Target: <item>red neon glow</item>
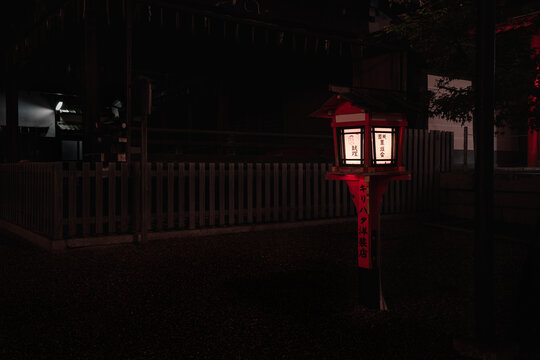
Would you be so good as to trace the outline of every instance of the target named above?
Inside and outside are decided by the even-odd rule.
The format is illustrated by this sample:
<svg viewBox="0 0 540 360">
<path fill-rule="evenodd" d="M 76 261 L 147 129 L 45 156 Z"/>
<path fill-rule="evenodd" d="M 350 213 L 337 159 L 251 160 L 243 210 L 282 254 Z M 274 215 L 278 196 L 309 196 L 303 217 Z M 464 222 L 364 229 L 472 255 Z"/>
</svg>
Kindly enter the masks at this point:
<svg viewBox="0 0 540 360">
<path fill-rule="evenodd" d="M 521 28 L 528 27 L 534 24 L 535 19 L 540 15 L 538 14 L 533 14 L 531 15 L 521 16 L 509 20 L 508 22 L 504 23 L 497 24 L 495 31 L 497 34 L 503 32 L 514 30 Z M 476 34 L 476 30 L 469 30 L 469 34 L 472 35 Z"/>
<path fill-rule="evenodd" d="M 531 129 L 528 132 L 527 163 L 528 167 L 532 167 L 536 166 L 537 160 L 540 155 L 539 148 L 539 144 L 540 140 L 539 131 Z M 531 48 L 534 53 L 532 56 L 537 57 L 540 55 L 540 34 L 532 36 L 530 49 Z M 535 120 L 532 116 L 536 110 L 537 104 L 537 96 L 529 96 L 529 111 L 531 112 L 531 116 L 529 119 L 529 123 Z M 540 87 L 540 73 L 537 73 L 536 80 L 535 78 L 534 84 L 536 87 Z M 540 66 L 537 66 L 536 71 L 540 70 Z"/>
</svg>

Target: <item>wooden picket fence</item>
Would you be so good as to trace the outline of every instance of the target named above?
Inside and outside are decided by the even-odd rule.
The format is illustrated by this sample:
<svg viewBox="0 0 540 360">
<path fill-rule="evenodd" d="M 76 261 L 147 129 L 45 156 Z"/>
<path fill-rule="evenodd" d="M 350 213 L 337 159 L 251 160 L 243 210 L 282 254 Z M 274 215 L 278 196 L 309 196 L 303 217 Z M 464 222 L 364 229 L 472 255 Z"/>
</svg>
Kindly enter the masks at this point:
<svg viewBox="0 0 540 360">
<path fill-rule="evenodd" d="M 0 164 L 0 218 L 34 232 L 45 235 L 53 239 L 62 237 L 62 205 L 62 163 L 19 163 L 17 164 Z"/>
<path fill-rule="evenodd" d="M 412 176 L 412 181 L 394 181 L 390 183 L 383 198 L 382 213 L 405 213 L 435 211 L 439 209 L 439 181 L 441 173 L 450 172 L 452 166 L 453 132 L 430 131 L 419 129 L 407 129 L 404 135 L 403 154 L 403 164 Z"/>
<path fill-rule="evenodd" d="M 144 214 L 148 221 L 148 230 L 152 232 L 309 220 L 354 216 L 355 210 L 345 182 L 325 181 L 325 174 L 333 165 L 328 163 L 232 163 L 194 162 L 162 163 L 147 163 L 148 185 L 148 204 Z M 0 217 L 8 221 L 53 239 L 60 239 L 134 233 L 139 232 L 141 220 L 141 164 L 69 162 L 57 163 L 0 164 Z M 406 133 L 404 148 L 404 164 L 412 175 L 412 181 L 397 181 L 390 184 L 383 202 L 383 213 L 401 213 L 437 210 L 438 206 L 438 183 L 440 173 L 451 170 L 452 133 L 430 132 L 410 128 Z"/>
</svg>

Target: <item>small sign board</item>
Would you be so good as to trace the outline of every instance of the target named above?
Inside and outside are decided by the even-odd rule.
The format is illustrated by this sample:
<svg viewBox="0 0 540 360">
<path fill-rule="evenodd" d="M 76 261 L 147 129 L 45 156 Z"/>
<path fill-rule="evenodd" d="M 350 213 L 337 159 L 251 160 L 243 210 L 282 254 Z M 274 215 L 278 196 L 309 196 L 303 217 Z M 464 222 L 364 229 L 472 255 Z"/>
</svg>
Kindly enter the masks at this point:
<svg viewBox="0 0 540 360">
<path fill-rule="evenodd" d="M 371 239 L 369 219 L 369 201 L 368 188 L 366 183 L 363 179 L 358 181 L 356 185 L 358 192 L 355 196 L 358 219 L 358 267 L 367 269 L 371 269 L 372 265 L 370 260 L 371 256 Z"/>
</svg>

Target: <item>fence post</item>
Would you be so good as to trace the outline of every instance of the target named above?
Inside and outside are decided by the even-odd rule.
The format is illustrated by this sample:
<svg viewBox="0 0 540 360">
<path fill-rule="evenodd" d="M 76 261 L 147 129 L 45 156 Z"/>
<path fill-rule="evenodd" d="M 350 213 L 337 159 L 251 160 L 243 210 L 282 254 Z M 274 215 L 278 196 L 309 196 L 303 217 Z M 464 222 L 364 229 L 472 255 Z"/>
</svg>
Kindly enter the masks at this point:
<svg viewBox="0 0 540 360">
<path fill-rule="evenodd" d="M 169 162 L 167 165 L 167 223 L 167 228 L 170 229 L 174 228 L 174 163 Z"/>
<path fill-rule="evenodd" d="M 78 177 L 76 175 L 76 163 L 70 161 L 69 165 L 68 188 L 68 223 L 69 225 L 68 234 L 71 238 L 76 235 L 76 229 L 77 207 L 77 195 L 76 197 L 77 189 L 77 181 Z"/>
<path fill-rule="evenodd" d="M 296 202 L 296 167 L 294 163 L 290 163 L 289 165 L 290 173 L 290 179 L 289 177 L 290 182 L 289 205 L 290 205 L 289 212 L 289 220 L 291 221 L 295 221 L 297 217 L 297 212 L 296 214 L 297 209 Z"/>
<path fill-rule="evenodd" d="M 326 163 L 322 163 L 321 165 L 320 163 L 320 174 L 319 172 L 320 180 L 320 215 L 323 219 L 324 218 L 328 216 L 327 209 L 327 200 L 326 196 L 327 182 L 325 179 L 325 175 L 327 167 Z"/>
<path fill-rule="evenodd" d="M 298 220 L 303 220 L 304 212 L 304 195 L 303 197 L 304 189 L 304 172 L 303 163 L 298 163 L 297 167 L 298 179 L 297 183 L 298 189 L 297 187 L 298 195 L 298 203 L 297 210 L 298 208 L 297 216 Z"/>
<path fill-rule="evenodd" d="M 128 163 L 123 162 L 121 165 L 121 173 L 120 188 L 121 194 L 120 198 L 121 204 L 121 220 L 120 231 L 123 233 L 128 231 L 128 199 L 129 177 L 129 170 Z"/>
<path fill-rule="evenodd" d="M 327 204 L 328 202 L 327 211 L 327 216 L 331 218 L 335 216 L 334 211 L 334 187 L 335 183 L 339 183 L 339 181 L 328 181 L 327 179 L 326 184 L 327 188 L 328 186 L 327 197 Z M 331 165 L 327 167 L 331 169 Z"/>
<path fill-rule="evenodd" d="M 412 182 L 411 180 L 412 189 L 411 200 L 412 212 L 417 212 L 418 194 L 418 180 L 419 182 L 418 173 L 418 139 L 419 129 L 412 129 L 411 147 L 411 151 L 410 156 L 411 162 Z"/>
<path fill-rule="evenodd" d="M 449 152 L 448 163 L 448 167 L 447 171 L 450 172 L 452 171 L 453 162 L 454 142 L 454 134 L 455 133 L 451 132 L 449 134 L 448 146 Z"/>
<path fill-rule="evenodd" d="M 265 222 L 270 222 L 271 220 L 271 209 L 270 204 L 271 190 L 271 181 L 270 164 L 265 162 L 264 167 L 264 202 L 265 212 L 264 219 L 265 217 Z"/>
<path fill-rule="evenodd" d="M 235 223 L 235 163 L 230 163 L 229 166 L 228 184 L 229 186 L 228 199 L 229 203 L 228 218 L 228 224 L 230 225 L 234 225 Z"/>
<path fill-rule="evenodd" d="M 117 181 L 116 174 L 117 162 L 112 162 L 114 163 L 109 163 L 108 180 L 108 215 L 108 233 L 111 234 L 116 232 L 116 223 L 117 219 L 116 214 L 116 191 L 117 187 L 116 185 Z"/>
<path fill-rule="evenodd" d="M 312 164 L 310 163 L 306 163 L 305 174 L 305 218 L 307 219 L 311 219 L 312 215 L 312 196 L 311 183 L 313 179 L 312 174 Z"/>
<path fill-rule="evenodd" d="M 430 153 L 430 135 L 428 130 L 424 130 L 424 137 L 423 141 L 424 141 L 423 167 L 422 171 L 423 175 L 423 192 L 422 190 L 423 196 L 422 207 L 425 212 L 430 210 L 428 199 L 429 195 L 430 182 L 429 178 L 429 174 L 431 170 L 431 164 L 429 159 Z"/>
<path fill-rule="evenodd" d="M 464 132 L 463 155 L 463 169 L 466 170 L 467 170 L 468 166 L 468 157 L 467 159 L 468 153 L 468 128 L 466 125 L 464 128 Z"/>
<path fill-rule="evenodd" d="M 140 164 L 136 164 L 134 163 L 131 169 L 132 178 L 133 183 L 132 192 L 132 207 L 129 214 L 132 218 L 132 222 L 133 232 L 136 236 L 137 241 L 139 241 L 139 237 L 141 233 L 141 220 L 142 216 L 141 205 L 142 187 L 141 182 L 141 168 Z"/>
<path fill-rule="evenodd" d="M 434 209 L 438 211 L 439 209 L 439 199 L 440 183 L 441 161 L 441 148 L 442 144 L 441 139 L 441 134 L 438 130 L 434 135 L 435 160 L 434 163 L 434 195 L 433 199 L 434 203 Z"/>
<path fill-rule="evenodd" d="M 320 164 L 318 163 L 314 163 L 313 166 L 313 217 L 318 220 L 319 216 L 320 203 L 319 200 L 319 181 L 320 183 L 319 168 Z"/>
<path fill-rule="evenodd" d="M 206 221 L 206 163 L 200 161 L 199 166 L 199 200 L 198 202 L 199 206 L 198 210 L 199 216 L 199 226 L 204 228 Z"/>
<path fill-rule="evenodd" d="M 280 212 L 279 205 L 279 164 L 274 162 L 273 167 L 273 185 L 274 189 L 273 216 L 273 220 L 275 221 L 279 221 L 279 216 Z"/>
<path fill-rule="evenodd" d="M 251 224 L 252 222 L 253 224 L 253 164 L 248 162 L 247 167 L 247 223 Z"/>
<path fill-rule="evenodd" d="M 285 221 L 289 220 L 288 219 L 288 205 L 287 201 L 288 197 L 287 174 L 288 164 L 284 163 L 280 166 L 282 166 L 281 179 L 282 187 L 281 198 L 281 219 Z"/>
<path fill-rule="evenodd" d="M 208 176 L 209 180 L 209 226 L 215 226 L 216 218 L 216 208 L 215 204 L 216 196 L 216 176 L 215 163 L 209 163 L 209 172 Z"/>
<path fill-rule="evenodd" d="M 189 219 L 189 229 L 195 229 L 196 225 L 196 190 L 195 192 L 196 182 L 195 163 L 191 162 L 188 168 L 189 173 L 188 177 L 189 185 L 189 215 L 188 213 Z"/>
<path fill-rule="evenodd" d="M 427 172 L 426 201 L 426 205 L 425 205 L 428 210 L 433 210 L 433 202 L 434 180 L 434 164 L 435 134 L 432 130 L 428 134 L 428 139 L 429 141 L 427 149 L 428 149 L 427 154 L 427 163 L 428 165 L 426 170 Z"/>
<path fill-rule="evenodd" d="M 152 183 L 152 177 L 149 178 L 149 187 L 151 191 L 152 196 L 149 196 L 148 206 L 151 211 L 153 203 L 155 204 L 155 212 L 154 216 L 155 220 L 155 227 L 156 231 L 162 231 L 163 229 L 164 218 L 163 215 L 163 162 L 155 162 L 155 190 L 151 188 L 153 188 Z M 151 218 L 151 216 L 148 217 Z"/>
<path fill-rule="evenodd" d="M 82 201 L 82 230 L 83 236 L 88 236 L 90 233 L 90 172 L 90 165 L 88 162 L 84 162 L 82 166 Z"/>
<path fill-rule="evenodd" d="M 261 223 L 262 221 L 262 200 L 263 196 L 262 189 L 262 181 L 263 176 L 262 171 L 262 164 L 260 163 L 256 163 L 256 169 L 255 173 L 256 187 L 256 223 Z"/>
<path fill-rule="evenodd" d="M 150 172 L 151 163 L 148 163 L 146 157 L 142 158 L 141 156 L 140 175 L 140 210 L 139 208 L 140 216 L 140 236 L 138 240 L 140 242 L 145 242 L 147 239 L 149 221 L 150 213 L 149 205 L 151 173 Z"/>
<path fill-rule="evenodd" d="M 54 204 L 53 209 L 54 218 L 53 223 L 53 240 L 61 240 L 63 237 L 63 170 L 61 161 L 54 164 L 53 171 L 53 193 L 54 195 L 53 200 Z"/>
<path fill-rule="evenodd" d="M 95 207 L 95 234 L 103 234 L 103 188 L 102 167 L 103 165 L 100 161 L 95 164 L 95 197 L 94 201 Z"/>
<path fill-rule="evenodd" d="M 178 223 L 178 227 L 181 229 L 185 227 L 185 190 L 186 192 L 185 183 L 185 163 L 181 162 L 178 165 Z"/>
<path fill-rule="evenodd" d="M 225 226 L 225 164 L 223 163 L 219 163 L 219 187 L 218 191 L 219 197 L 219 225 L 223 226 L 224 224 Z"/>
<path fill-rule="evenodd" d="M 417 185 L 417 189 L 415 202 L 417 211 L 423 210 L 422 203 L 423 205 L 423 191 L 425 184 L 423 180 L 423 176 L 425 171 L 424 154 L 426 150 L 424 146 L 424 136 L 425 130 L 418 129 L 417 135 L 415 140 L 418 151 L 417 156 L 415 160 L 417 165 L 416 176 L 415 180 Z"/>
</svg>

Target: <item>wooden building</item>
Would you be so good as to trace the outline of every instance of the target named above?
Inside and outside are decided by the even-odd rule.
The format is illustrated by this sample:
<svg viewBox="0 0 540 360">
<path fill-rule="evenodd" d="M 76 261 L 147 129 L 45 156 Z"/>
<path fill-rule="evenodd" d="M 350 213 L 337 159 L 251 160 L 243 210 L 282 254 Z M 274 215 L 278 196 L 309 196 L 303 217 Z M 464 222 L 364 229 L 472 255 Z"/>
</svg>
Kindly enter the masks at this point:
<svg viewBox="0 0 540 360">
<path fill-rule="evenodd" d="M 17 105 L 18 90 L 27 90 L 56 95 L 56 100 L 51 100 L 52 108 L 67 96 L 76 100 L 81 120 L 79 124 L 60 123 L 56 141 L 45 158 L 31 158 L 27 160 L 80 160 L 80 155 L 65 155 L 66 141 L 82 142 L 83 160 L 128 161 L 137 159 L 143 147 L 147 145 L 149 159 L 172 160 L 195 158 L 291 160 L 296 159 L 328 159 L 331 153 L 331 141 L 326 121 L 309 119 L 309 114 L 329 96 L 329 85 L 386 89 L 407 92 L 415 83 L 407 78 L 406 53 L 375 42 L 370 36 L 378 19 L 371 3 L 345 0 L 307 5 L 299 1 L 270 0 L 188 1 L 123 0 L 119 1 L 100 0 L 92 1 L 72 0 L 39 10 L 40 1 L 28 1 L 36 10 L 30 22 L 21 26 L 17 39 L 7 38 L 5 78 L 7 117 L 5 129 L 7 159 L 18 160 L 30 155 L 17 153 L 19 119 Z M 148 144 L 141 143 L 141 126 L 147 124 Z M 414 120 L 416 114 L 410 114 L 409 121 L 414 127 L 426 125 Z M 71 117 L 61 109 L 56 119 Z"/>
<path fill-rule="evenodd" d="M 415 181 L 393 184 L 387 193 L 384 213 L 431 211 L 438 208 L 438 180 L 441 173 L 450 170 L 451 133 L 427 133 L 410 105 L 416 81 L 406 75 L 413 72 L 404 51 L 384 45 L 373 36 L 379 16 L 368 3 L 349 0 L 329 1 L 325 5 L 283 0 L 184 1 L 130 0 L 69 0 L 37 14 L 20 33 L 17 41 L 8 41 L 5 78 L 7 120 L 0 143 L 10 164 L 0 164 L 0 226 L 51 249 L 185 236 L 192 230 L 227 231 L 234 226 L 268 225 L 313 220 L 331 221 L 354 214 L 348 190 L 336 182 L 324 180 L 332 161 L 333 145 L 329 120 L 309 117 L 335 92 L 351 91 L 367 99 L 406 108 L 408 124 L 404 160 Z M 19 105 L 27 92 L 42 102 L 54 125 L 46 148 L 32 141 L 42 151 L 30 153 L 19 145 L 28 139 L 18 131 L 24 120 Z M 43 3 L 33 0 L 22 0 L 34 5 Z"/>
</svg>

